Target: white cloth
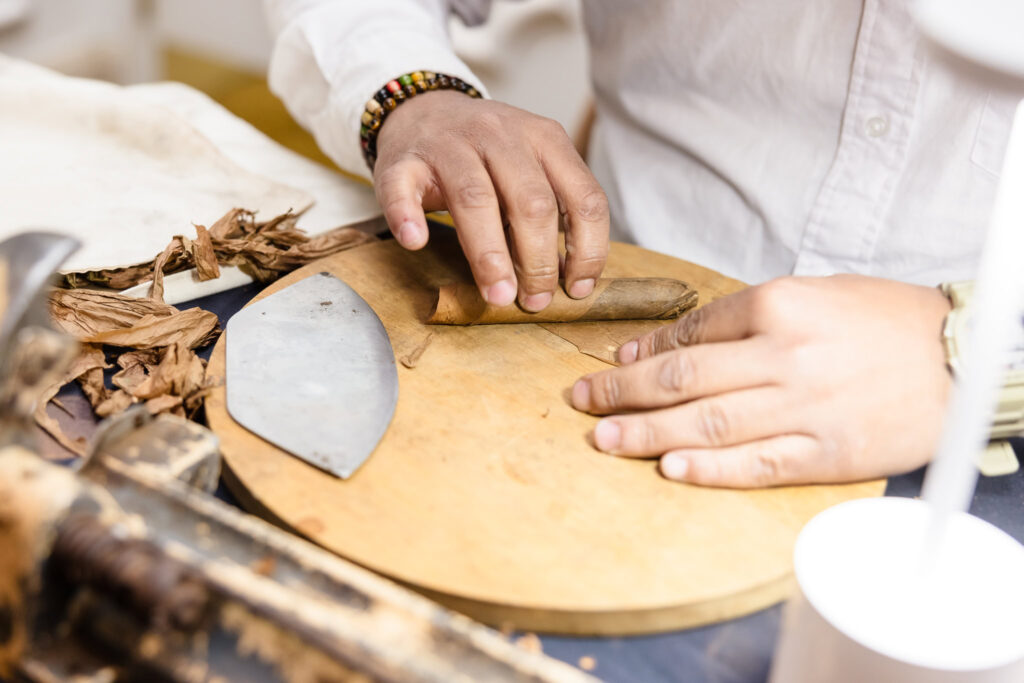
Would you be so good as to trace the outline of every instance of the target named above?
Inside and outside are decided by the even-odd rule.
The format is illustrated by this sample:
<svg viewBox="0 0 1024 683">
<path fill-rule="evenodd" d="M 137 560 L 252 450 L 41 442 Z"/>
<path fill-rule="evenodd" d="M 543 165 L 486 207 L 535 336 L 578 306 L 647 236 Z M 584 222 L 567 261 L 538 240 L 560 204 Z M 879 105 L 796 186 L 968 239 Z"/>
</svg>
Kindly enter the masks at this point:
<svg viewBox="0 0 1024 683">
<path fill-rule="evenodd" d="M 613 237 L 695 261 L 752 283 L 788 273 L 811 275 L 854 272 L 926 284 L 973 277 L 1007 139 L 1014 101 L 954 77 L 928 59 L 909 14 L 910 0 L 821 0 L 735 0 L 727 3 L 708 0 L 584 0 L 584 16 L 590 45 L 598 118 L 591 142 L 591 166 L 608 194 L 612 210 Z M 387 80 L 407 71 L 430 68 L 480 83 L 452 53 L 443 26 L 448 11 L 457 11 L 469 24 L 486 19 L 488 0 L 391 0 L 267 0 L 277 39 L 269 80 L 299 120 L 312 129 L 324 150 L 345 169 L 365 174 L 356 131 L 364 102 Z"/>
</svg>

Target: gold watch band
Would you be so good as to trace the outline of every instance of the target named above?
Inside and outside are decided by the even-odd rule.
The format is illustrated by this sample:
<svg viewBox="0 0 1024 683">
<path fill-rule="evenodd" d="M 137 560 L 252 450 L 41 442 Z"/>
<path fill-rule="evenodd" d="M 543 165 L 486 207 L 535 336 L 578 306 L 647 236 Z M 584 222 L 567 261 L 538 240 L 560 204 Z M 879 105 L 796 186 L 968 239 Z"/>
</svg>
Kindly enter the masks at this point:
<svg viewBox="0 0 1024 683">
<path fill-rule="evenodd" d="M 948 368 L 954 377 L 961 372 L 960 358 L 964 355 L 970 314 L 970 303 L 973 296 L 974 284 L 970 281 L 942 283 L 939 290 L 949 298 L 952 308 L 943 325 L 942 338 Z M 997 440 L 1024 434 L 1024 366 L 1011 366 L 1007 369 L 990 432 L 990 439 Z M 1011 449 L 1005 444 L 991 444 L 981 463 L 983 474 L 1004 474 L 1017 469 L 1018 465 Z"/>
</svg>

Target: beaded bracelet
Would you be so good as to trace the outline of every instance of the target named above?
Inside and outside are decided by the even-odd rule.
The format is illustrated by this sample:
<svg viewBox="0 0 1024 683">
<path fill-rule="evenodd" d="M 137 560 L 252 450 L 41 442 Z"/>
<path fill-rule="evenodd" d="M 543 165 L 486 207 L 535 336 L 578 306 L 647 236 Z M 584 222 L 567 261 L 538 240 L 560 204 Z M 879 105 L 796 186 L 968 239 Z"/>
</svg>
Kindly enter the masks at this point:
<svg viewBox="0 0 1024 683">
<path fill-rule="evenodd" d="M 378 133 L 388 114 L 404 102 L 418 94 L 432 90 L 454 89 L 475 98 L 483 97 L 478 90 L 457 77 L 426 71 L 417 71 L 403 75 L 396 79 L 390 81 L 367 102 L 361 117 L 360 137 L 364 157 L 372 172 L 376 159 L 376 145 Z"/>
</svg>

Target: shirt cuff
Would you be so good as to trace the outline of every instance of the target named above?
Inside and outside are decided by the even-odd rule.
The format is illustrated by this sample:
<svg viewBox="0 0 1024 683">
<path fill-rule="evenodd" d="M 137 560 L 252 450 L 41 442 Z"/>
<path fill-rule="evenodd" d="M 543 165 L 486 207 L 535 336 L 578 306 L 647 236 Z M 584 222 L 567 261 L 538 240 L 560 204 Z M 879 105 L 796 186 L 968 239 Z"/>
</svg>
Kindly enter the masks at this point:
<svg viewBox="0 0 1024 683">
<path fill-rule="evenodd" d="M 366 102 L 388 81 L 413 71 L 431 71 L 459 77 L 487 96 L 481 82 L 451 49 L 443 23 L 417 4 L 393 0 L 374 0 L 370 9 L 353 7 L 351 2 L 324 3 L 306 10 L 284 26 L 276 41 L 269 72 L 269 85 L 274 94 L 281 98 L 292 115 L 313 134 L 319 146 L 340 168 L 365 178 L 371 176 L 363 158 L 359 140 L 360 118 Z"/>
</svg>

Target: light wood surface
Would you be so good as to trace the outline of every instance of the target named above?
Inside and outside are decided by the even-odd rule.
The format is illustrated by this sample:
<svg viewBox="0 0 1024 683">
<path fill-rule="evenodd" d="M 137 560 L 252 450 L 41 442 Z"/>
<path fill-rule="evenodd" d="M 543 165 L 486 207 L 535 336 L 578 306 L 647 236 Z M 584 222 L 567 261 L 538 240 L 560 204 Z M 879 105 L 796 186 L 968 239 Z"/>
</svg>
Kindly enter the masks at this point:
<svg viewBox="0 0 1024 683">
<path fill-rule="evenodd" d="M 644 633 L 699 625 L 752 612 L 786 598 L 790 589 L 792 544 L 801 526 L 821 509 L 848 499 L 882 494 L 885 482 L 743 491 L 698 488 L 669 482 L 658 476 L 655 461 L 619 459 L 593 451 L 586 438 L 597 419 L 574 411 L 566 402 L 566 392 L 580 375 L 609 367 L 575 347 L 625 338 L 633 331 L 651 328 L 651 322 L 581 323 L 559 328 L 574 344 L 535 324 L 454 327 L 424 326 L 437 286 L 470 277 L 450 230 L 436 231 L 424 252 L 407 253 L 392 241 L 362 246 L 303 268 L 269 287 L 261 296 L 327 269 L 353 287 L 380 315 L 399 359 L 409 356 L 433 335 L 412 369 L 399 365 L 400 397 L 392 425 L 368 462 L 348 481 L 339 480 L 279 450 L 237 425 L 225 411 L 223 386 L 206 400 L 208 421 L 221 440 L 229 485 L 245 506 L 347 558 L 396 579 L 484 622 L 532 630 L 585 634 Z M 658 276 L 683 279 L 698 289 L 703 303 L 741 288 L 742 284 L 695 265 L 627 245 L 614 244 L 606 273 L 609 277 Z M 210 362 L 210 375 L 223 378 L 225 340 L 221 338 Z"/>
</svg>

